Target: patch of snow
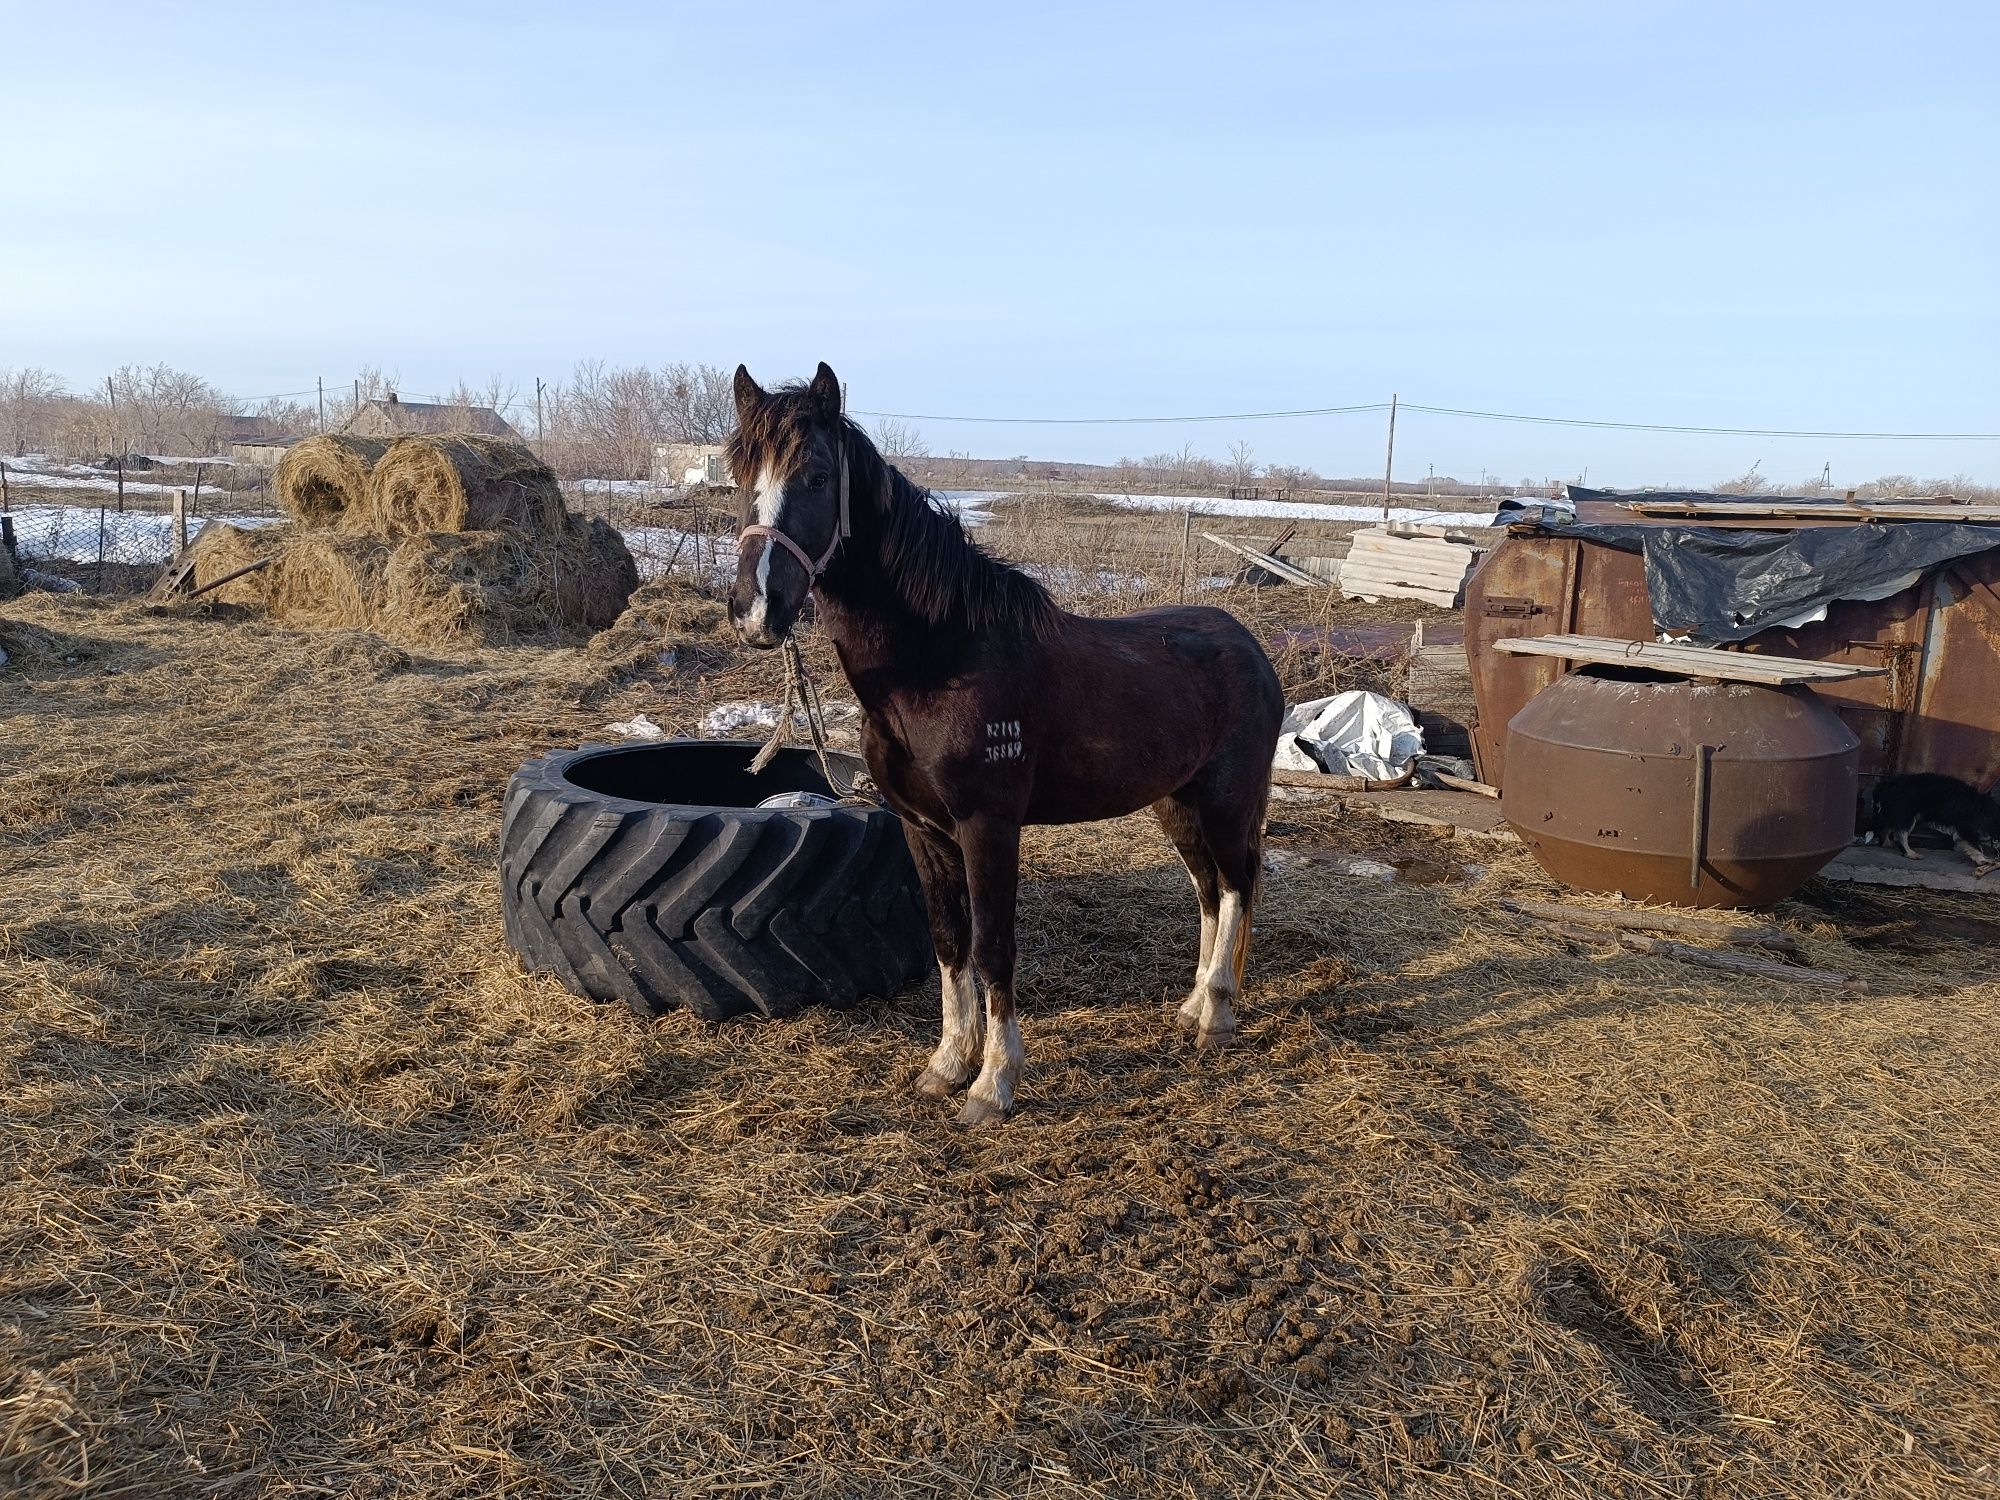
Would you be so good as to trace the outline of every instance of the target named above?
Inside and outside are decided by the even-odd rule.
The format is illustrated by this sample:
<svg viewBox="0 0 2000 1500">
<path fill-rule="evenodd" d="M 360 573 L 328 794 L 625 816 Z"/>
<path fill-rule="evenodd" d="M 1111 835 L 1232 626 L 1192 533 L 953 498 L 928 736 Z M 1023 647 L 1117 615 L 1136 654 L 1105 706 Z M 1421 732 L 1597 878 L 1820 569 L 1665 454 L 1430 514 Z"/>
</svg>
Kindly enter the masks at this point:
<svg viewBox="0 0 2000 1500">
<path fill-rule="evenodd" d="M 1297 520 L 1380 522 L 1384 511 L 1378 506 L 1121 493 L 1098 493 L 1091 498 L 1125 508 L 1146 511 L 1176 511 L 1192 509 L 1197 516 L 1244 517 Z M 1497 513 L 1446 511 L 1392 505 L 1387 516 L 1392 522 L 1479 527 L 1497 525 Z"/>
</svg>

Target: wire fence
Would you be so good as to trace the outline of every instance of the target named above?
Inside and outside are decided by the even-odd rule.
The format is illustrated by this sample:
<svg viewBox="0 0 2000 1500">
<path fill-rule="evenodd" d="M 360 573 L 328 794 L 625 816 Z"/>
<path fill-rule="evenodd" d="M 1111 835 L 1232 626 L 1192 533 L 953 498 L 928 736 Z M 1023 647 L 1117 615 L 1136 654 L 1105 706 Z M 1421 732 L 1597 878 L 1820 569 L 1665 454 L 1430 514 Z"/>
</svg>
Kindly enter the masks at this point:
<svg viewBox="0 0 2000 1500">
<path fill-rule="evenodd" d="M 150 589 L 167 565 L 211 523 L 257 528 L 287 520 L 267 491 L 181 490 L 178 510 L 174 494 L 127 493 L 123 506 L 100 492 L 40 488 L 16 482 L 0 515 L 0 543 L 9 547 L 31 586 L 111 595 L 140 593 Z M 683 491 L 637 482 L 590 481 L 564 486 L 569 510 L 586 520 L 599 518 L 622 535 L 643 579 L 674 573 L 714 580 L 731 576 L 735 563 L 733 499 L 717 492 Z"/>
</svg>

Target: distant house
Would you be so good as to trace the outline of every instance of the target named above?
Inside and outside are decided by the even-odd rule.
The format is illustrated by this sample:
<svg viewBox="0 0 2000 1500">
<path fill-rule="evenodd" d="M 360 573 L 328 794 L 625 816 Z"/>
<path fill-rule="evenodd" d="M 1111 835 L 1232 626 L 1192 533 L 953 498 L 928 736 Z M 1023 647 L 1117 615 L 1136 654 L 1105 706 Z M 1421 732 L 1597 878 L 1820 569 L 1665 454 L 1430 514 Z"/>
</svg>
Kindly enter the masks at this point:
<svg viewBox="0 0 2000 1500">
<path fill-rule="evenodd" d="M 342 430 L 356 436 L 387 439 L 414 433 L 468 432 L 523 442 L 522 435 L 491 407 L 402 401 L 394 391 L 384 398 L 365 401 Z"/>
<path fill-rule="evenodd" d="M 232 441 L 229 446 L 228 456 L 233 463 L 249 467 L 275 467 L 287 450 L 300 439 L 292 438 L 263 437 Z"/>
<path fill-rule="evenodd" d="M 670 486 L 697 485 L 728 486 L 731 482 L 723 444 L 664 443 L 654 446 L 654 482 Z"/>
</svg>

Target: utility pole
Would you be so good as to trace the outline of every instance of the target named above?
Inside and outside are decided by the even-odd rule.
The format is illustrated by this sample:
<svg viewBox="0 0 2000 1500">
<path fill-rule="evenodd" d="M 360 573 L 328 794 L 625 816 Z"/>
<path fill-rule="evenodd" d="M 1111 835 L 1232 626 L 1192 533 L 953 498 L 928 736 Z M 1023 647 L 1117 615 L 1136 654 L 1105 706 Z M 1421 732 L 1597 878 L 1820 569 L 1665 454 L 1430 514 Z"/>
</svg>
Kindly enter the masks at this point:
<svg viewBox="0 0 2000 1500">
<path fill-rule="evenodd" d="M 536 393 L 536 440 L 538 447 L 543 442 L 543 401 L 544 381 L 538 376 L 535 381 Z"/>
<path fill-rule="evenodd" d="M 318 405 L 319 411 L 319 432 L 324 434 L 326 427 L 324 387 L 323 376 L 317 378 Z"/>
<path fill-rule="evenodd" d="M 1395 429 L 1398 397 L 1393 392 L 1389 414 L 1387 454 L 1385 465 L 1385 474 L 1383 490 L 1383 520 L 1385 527 L 1389 523 Z"/>
</svg>

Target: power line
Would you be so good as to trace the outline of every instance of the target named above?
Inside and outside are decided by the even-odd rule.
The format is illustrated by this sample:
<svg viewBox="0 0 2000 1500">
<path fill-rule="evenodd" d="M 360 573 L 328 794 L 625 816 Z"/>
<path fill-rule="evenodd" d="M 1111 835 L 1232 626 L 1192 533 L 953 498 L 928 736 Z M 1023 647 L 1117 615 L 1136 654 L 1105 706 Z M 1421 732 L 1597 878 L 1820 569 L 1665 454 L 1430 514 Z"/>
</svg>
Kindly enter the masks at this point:
<svg viewBox="0 0 2000 1500">
<path fill-rule="evenodd" d="M 875 411 L 854 411 L 853 415 L 901 420 L 1020 425 L 1112 425 L 1192 423 L 1283 419 L 1387 411 L 1390 403 L 1377 402 L 1357 405 L 1273 411 L 1170 416 L 1077 417 L 1001 417 L 899 413 Z"/>
<path fill-rule="evenodd" d="M 1518 423 L 1587 428 L 1729 436 L 1824 439 L 1955 441 L 2000 441 L 2000 433 L 1938 433 L 1874 431 L 1824 431 L 1643 423 L 1502 413 L 1403 403 L 1403 409 L 1442 415 Z"/>
<path fill-rule="evenodd" d="M 1774 429 L 1632 422 L 1482 411 L 1401 402 L 1400 410 L 1471 419 L 1578 428 L 1725 436 L 1845 440 L 1883 440 L 1981 442 L 2000 441 L 2000 433 L 1948 433 Z M 1198 415 L 1093 417 L 1008 417 L 857 411 L 854 415 L 901 420 L 1006 425 L 1098 425 L 1173 424 L 1276 420 L 1388 411 L 1389 401 L 1341 406 Z"/>
</svg>

